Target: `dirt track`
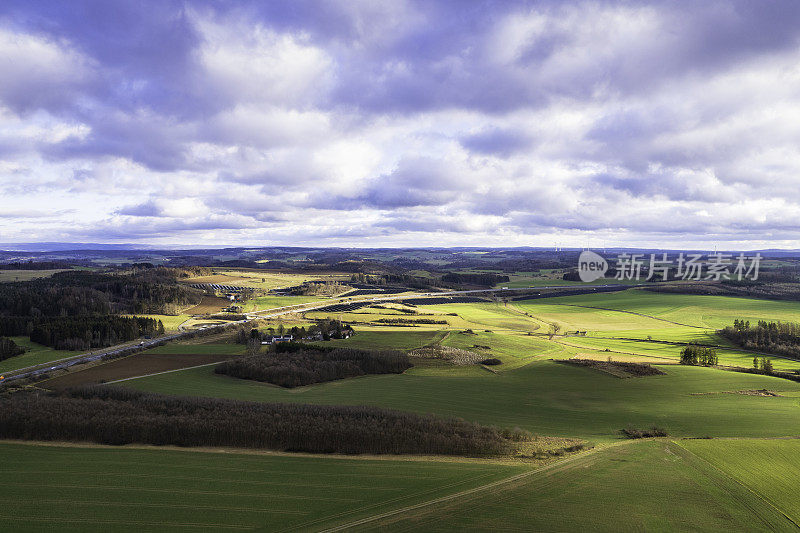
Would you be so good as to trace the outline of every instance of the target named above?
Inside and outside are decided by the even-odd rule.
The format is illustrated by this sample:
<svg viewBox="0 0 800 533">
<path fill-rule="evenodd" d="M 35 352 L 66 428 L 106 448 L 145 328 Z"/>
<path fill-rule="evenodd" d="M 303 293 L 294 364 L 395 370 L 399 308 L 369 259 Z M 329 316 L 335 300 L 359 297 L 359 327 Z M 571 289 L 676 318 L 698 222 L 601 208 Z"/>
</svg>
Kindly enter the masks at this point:
<svg viewBox="0 0 800 533">
<path fill-rule="evenodd" d="M 171 370 L 195 366 L 227 360 L 234 356 L 227 354 L 151 354 L 142 353 L 113 361 L 81 371 L 74 372 L 42 382 L 40 387 L 57 390 L 82 385 L 111 381 Z"/>
</svg>

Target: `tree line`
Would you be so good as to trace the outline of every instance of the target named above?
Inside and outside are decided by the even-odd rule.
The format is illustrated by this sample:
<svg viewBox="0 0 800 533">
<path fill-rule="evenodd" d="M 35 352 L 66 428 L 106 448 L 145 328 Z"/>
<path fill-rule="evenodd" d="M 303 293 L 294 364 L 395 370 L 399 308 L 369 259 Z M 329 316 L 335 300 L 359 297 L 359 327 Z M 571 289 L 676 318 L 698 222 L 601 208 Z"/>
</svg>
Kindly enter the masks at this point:
<svg viewBox="0 0 800 533">
<path fill-rule="evenodd" d="M 275 336 L 291 335 L 295 340 L 304 339 L 313 339 L 324 340 L 348 338 L 356 333 L 350 325 L 331 319 L 320 319 L 308 327 L 302 326 L 295 326 L 288 328 L 281 324 L 276 327 L 269 327 L 263 330 L 255 328 L 248 329 L 244 327 L 240 327 L 234 339 L 238 344 L 247 344 L 252 340 L 262 341 Z"/>
<path fill-rule="evenodd" d="M 382 318 L 374 321 L 378 323 L 406 325 L 409 324 L 448 324 L 447 320 L 443 320 L 420 318 L 415 318 L 411 319 L 403 318 Z"/>
<path fill-rule="evenodd" d="M 159 320 L 147 317 L 128 317 L 110 315 L 95 317 L 62 317 L 54 321 L 38 323 L 30 332 L 30 340 L 40 344 L 62 350 L 85 350 L 109 346 L 123 342 L 134 340 L 143 336 L 154 336 L 164 334 L 165 330 L 163 323 Z"/>
<path fill-rule="evenodd" d="M 463 285 L 461 284 L 475 285 L 489 287 L 493 286 L 499 283 L 508 282 L 510 279 L 508 275 L 504 275 L 493 273 L 462 273 L 450 272 L 441 277 L 442 282 Z"/>
<path fill-rule="evenodd" d="M 43 261 L 39 262 L 31 261 L 26 261 L 24 262 L 18 262 L 4 263 L 0 264 L 0 270 L 45 270 L 68 269 L 73 268 L 67 263 L 61 262 Z"/>
<path fill-rule="evenodd" d="M 6 337 L 0 337 L 0 361 L 19 355 L 25 352 L 25 348 L 18 346 L 13 340 Z"/>
<path fill-rule="evenodd" d="M 11 439 L 87 442 L 115 445 L 132 444 L 251 448 L 295 452 L 356 454 L 435 454 L 469 456 L 494 456 L 512 453 L 515 442 L 530 438 L 526 432 L 502 430 L 455 419 L 447 419 L 371 407 L 275 404 L 218 399 L 172 397 L 110 387 L 94 386 L 59 393 L 19 392 L 0 398 L 0 438 Z"/>
<path fill-rule="evenodd" d="M 369 374 L 401 373 L 412 366 L 407 355 L 397 351 L 385 350 L 364 350 L 349 348 L 317 348 L 296 343 L 286 343 L 291 345 L 277 344 L 275 352 L 250 356 L 225 362 L 215 367 L 215 373 L 229 375 L 233 377 L 271 383 L 284 387 L 290 388 Z"/>
<path fill-rule="evenodd" d="M 750 350 L 766 352 L 783 355 L 795 358 L 800 357 L 800 324 L 792 322 L 771 321 L 759 320 L 755 326 L 751 325 L 750 321 L 735 319 L 733 325 L 722 329 L 719 333 L 736 344 Z"/>
</svg>

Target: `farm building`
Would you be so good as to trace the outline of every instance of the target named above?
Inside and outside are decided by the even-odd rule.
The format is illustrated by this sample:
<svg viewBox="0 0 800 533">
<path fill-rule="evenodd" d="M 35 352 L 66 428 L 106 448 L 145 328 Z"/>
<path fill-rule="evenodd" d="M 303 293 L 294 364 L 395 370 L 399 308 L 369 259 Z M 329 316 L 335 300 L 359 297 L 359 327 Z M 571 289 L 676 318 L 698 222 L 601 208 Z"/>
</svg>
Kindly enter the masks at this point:
<svg viewBox="0 0 800 533">
<path fill-rule="evenodd" d="M 278 343 L 283 342 L 289 342 L 293 340 L 293 335 L 285 335 L 283 336 L 275 336 L 267 337 L 260 343 L 263 345 L 269 345 Z"/>
</svg>

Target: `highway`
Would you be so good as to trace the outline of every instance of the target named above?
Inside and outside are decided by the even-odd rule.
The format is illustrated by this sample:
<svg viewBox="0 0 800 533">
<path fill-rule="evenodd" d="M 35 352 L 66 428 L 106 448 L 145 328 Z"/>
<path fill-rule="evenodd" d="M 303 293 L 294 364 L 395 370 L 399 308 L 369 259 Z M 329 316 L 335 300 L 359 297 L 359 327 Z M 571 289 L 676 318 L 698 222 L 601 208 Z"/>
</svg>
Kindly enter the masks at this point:
<svg viewBox="0 0 800 533">
<path fill-rule="evenodd" d="M 623 285 L 619 284 L 593 285 L 565 285 L 531 287 L 482 289 L 418 293 L 368 297 L 355 299 L 346 296 L 302 304 L 266 309 L 247 313 L 247 319 L 228 323 L 224 326 L 232 324 L 245 324 L 259 319 L 272 318 L 293 313 L 310 311 L 344 303 L 377 303 L 414 298 L 459 296 L 482 293 L 510 292 L 555 289 L 623 289 L 635 287 L 640 285 Z M 143 350 L 153 347 L 163 342 L 174 340 L 191 335 L 195 330 L 190 330 L 170 334 L 133 343 L 126 343 L 85 353 L 67 358 L 16 370 L 5 373 L 0 386 L 24 379 L 33 378 L 42 374 L 59 370 L 66 370 L 73 366 L 97 361 L 105 357 L 117 355 L 132 348 Z M 215 326 L 210 329 L 223 327 Z"/>
</svg>

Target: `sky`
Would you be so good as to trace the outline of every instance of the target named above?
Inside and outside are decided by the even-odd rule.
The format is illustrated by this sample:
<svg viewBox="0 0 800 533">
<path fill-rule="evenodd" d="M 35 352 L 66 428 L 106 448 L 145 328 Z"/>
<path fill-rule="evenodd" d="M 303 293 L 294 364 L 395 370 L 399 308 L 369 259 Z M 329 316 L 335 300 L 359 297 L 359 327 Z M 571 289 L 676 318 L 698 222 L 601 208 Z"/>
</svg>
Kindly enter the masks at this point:
<svg viewBox="0 0 800 533">
<path fill-rule="evenodd" d="M 428 246 L 573 246 L 718 247 L 722 249 L 800 248 L 800 1 L 521 2 L 376 0 L 235 2 L 3 0 L 0 4 L 0 242 L 80 242 L 179 245 Z"/>
</svg>

